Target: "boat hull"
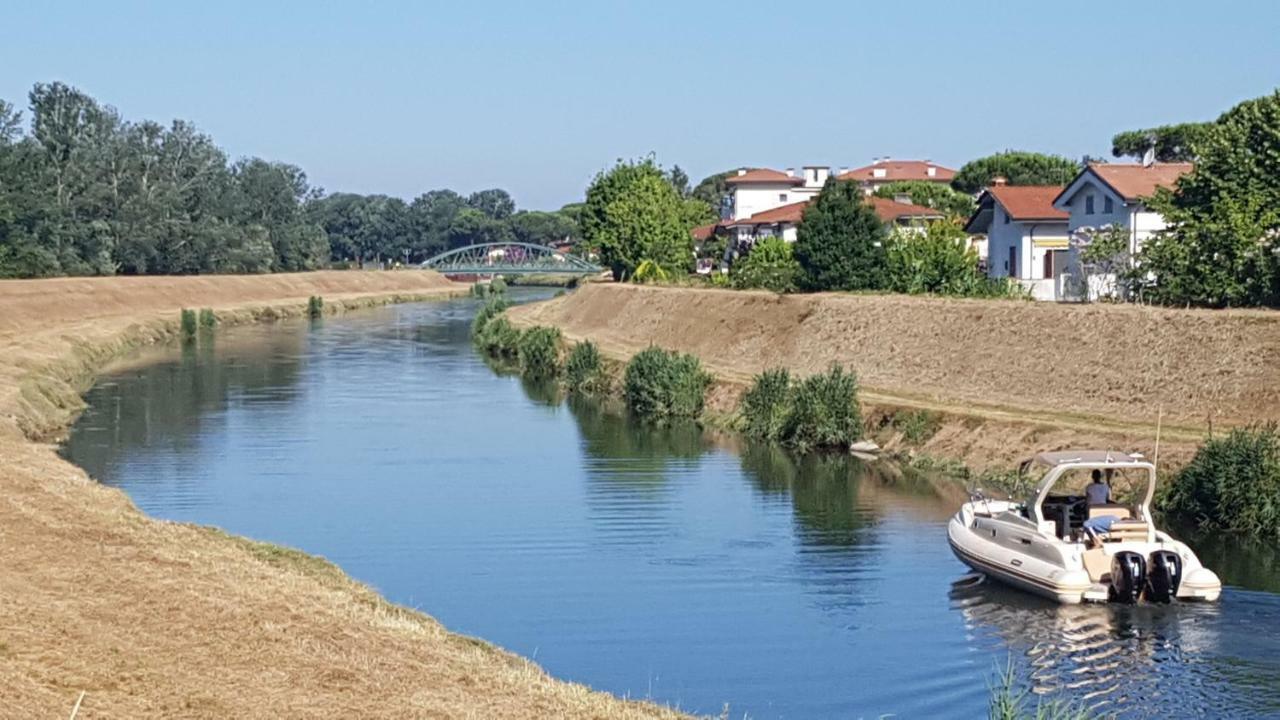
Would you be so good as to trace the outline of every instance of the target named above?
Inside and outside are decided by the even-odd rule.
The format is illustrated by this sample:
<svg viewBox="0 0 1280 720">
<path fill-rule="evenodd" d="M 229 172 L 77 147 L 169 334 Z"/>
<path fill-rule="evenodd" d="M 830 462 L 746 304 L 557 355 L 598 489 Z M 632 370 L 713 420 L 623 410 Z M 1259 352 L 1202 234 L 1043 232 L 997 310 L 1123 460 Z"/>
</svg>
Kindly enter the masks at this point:
<svg viewBox="0 0 1280 720">
<path fill-rule="evenodd" d="M 949 525 L 948 538 L 950 547 L 958 559 L 975 571 L 1010 586 L 1065 604 L 1078 604 L 1084 602 L 1092 584 L 1083 570 L 1075 571 L 1051 566 L 1047 563 L 1017 556 L 1000 545 L 983 540 L 960 522 L 958 518 L 953 518 Z"/>
</svg>

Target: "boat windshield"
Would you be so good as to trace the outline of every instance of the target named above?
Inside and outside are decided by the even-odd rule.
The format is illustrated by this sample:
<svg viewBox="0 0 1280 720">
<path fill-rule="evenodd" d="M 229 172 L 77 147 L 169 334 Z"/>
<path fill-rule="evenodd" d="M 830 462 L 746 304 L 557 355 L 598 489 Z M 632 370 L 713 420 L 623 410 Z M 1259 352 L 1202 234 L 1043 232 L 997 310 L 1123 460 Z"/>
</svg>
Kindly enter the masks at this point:
<svg viewBox="0 0 1280 720">
<path fill-rule="evenodd" d="M 1146 468 L 1096 468 L 1082 467 L 1064 470 L 1050 489 L 1041 506 L 1042 517 L 1054 522 L 1057 535 L 1065 539 L 1078 537 L 1086 520 L 1107 514 L 1119 520 L 1147 520 L 1143 511 L 1149 476 Z"/>
</svg>

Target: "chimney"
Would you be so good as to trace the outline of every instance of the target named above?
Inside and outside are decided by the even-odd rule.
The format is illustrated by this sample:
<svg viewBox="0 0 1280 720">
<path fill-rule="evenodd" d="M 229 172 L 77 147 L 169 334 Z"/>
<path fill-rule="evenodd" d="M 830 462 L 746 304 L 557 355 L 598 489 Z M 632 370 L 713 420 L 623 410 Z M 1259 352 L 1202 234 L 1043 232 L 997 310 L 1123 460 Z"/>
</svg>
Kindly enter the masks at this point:
<svg viewBox="0 0 1280 720">
<path fill-rule="evenodd" d="M 929 165 L 926 172 L 928 177 L 935 177 L 937 173 L 936 172 L 937 169 L 933 166 Z"/>
<path fill-rule="evenodd" d="M 991 182 L 992 186 L 1003 186 L 1007 185 L 1008 181 L 1006 177 L 999 175 L 992 177 Z"/>
<path fill-rule="evenodd" d="M 747 170 L 744 168 L 739 168 L 737 171 L 737 176 L 742 176 L 746 174 Z"/>
<path fill-rule="evenodd" d="M 787 167 L 785 171 L 786 175 L 792 177 L 796 176 L 795 175 L 795 168 L 791 167 Z"/>
<path fill-rule="evenodd" d="M 840 166 L 838 169 L 838 176 L 842 176 L 848 173 L 849 169 L 847 166 Z"/>
<path fill-rule="evenodd" d="M 872 163 L 873 165 L 877 165 L 881 163 L 885 159 L 887 159 L 887 155 L 884 159 L 878 156 L 873 158 L 873 162 Z"/>
</svg>

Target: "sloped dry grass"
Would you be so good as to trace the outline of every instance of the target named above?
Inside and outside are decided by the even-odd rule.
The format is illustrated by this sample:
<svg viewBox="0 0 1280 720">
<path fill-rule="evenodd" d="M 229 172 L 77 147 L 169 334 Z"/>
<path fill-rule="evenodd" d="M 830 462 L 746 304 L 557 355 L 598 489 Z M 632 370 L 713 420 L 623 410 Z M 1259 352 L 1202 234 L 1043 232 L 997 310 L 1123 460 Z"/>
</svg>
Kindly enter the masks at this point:
<svg viewBox="0 0 1280 720">
<path fill-rule="evenodd" d="M 592 718 L 675 717 L 675 713 L 650 705 L 628 702 L 549 677 L 533 664 L 475 639 L 454 635 L 424 614 L 391 605 L 326 562 L 302 553 L 229 536 L 214 530 L 153 520 L 142 515 L 121 492 L 100 486 L 56 455 L 55 448 L 29 439 L 64 426 L 79 406 L 79 395 L 102 364 L 137 346 L 172 336 L 179 307 L 215 307 L 227 323 L 303 313 L 308 295 L 320 294 L 330 310 L 459 292 L 458 287 L 431 273 L 348 273 L 246 277 L 158 278 L 0 282 L 0 619 L 0 718 L 66 717 L 81 691 L 87 692 L 77 718 L 136 717 L 380 717 L 411 718 L 569 717 Z"/>
<path fill-rule="evenodd" d="M 651 344 L 696 354 L 720 380 L 740 386 L 763 369 L 782 365 L 801 375 L 821 371 L 834 361 L 855 368 L 861 379 L 863 400 L 871 406 L 931 409 L 948 417 L 944 431 L 923 448 L 982 467 L 1003 464 L 1029 452 L 1081 444 L 1103 444 L 1150 450 L 1158 413 L 1164 409 L 1164 451 L 1182 455 L 1210 428 L 1280 418 L 1280 313 L 1268 311 L 1206 311 L 1110 305 L 1075 305 L 902 296 L 829 294 L 777 296 L 769 293 L 618 285 L 588 285 L 562 298 L 508 311 L 516 324 L 556 325 L 570 339 L 590 338 L 613 358 L 624 358 Z M 722 411 L 732 399 L 712 398 Z"/>
</svg>

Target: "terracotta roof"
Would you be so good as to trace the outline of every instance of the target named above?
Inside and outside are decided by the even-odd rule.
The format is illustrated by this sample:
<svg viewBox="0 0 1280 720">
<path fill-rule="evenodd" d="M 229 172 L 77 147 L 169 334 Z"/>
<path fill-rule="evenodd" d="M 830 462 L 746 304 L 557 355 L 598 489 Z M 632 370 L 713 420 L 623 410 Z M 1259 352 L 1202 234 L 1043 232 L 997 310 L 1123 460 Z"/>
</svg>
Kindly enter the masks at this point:
<svg viewBox="0 0 1280 720">
<path fill-rule="evenodd" d="M 809 200 L 784 205 L 768 210 L 760 212 L 746 218 L 734 221 L 731 225 L 751 225 L 785 223 L 798 223 Z"/>
<path fill-rule="evenodd" d="M 916 217 L 921 218 L 944 218 L 946 214 L 936 209 L 908 203 L 904 203 L 891 199 L 872 196 L 868 198 L 877 214 L 883 222 L 890 223 L 902 218 Z"/>
<path fill-rule="evenodd" d="M 918 180 L 940 182 L 949 182 L 956 176 L 956 171 L 930 162 L 909 160 L 888 160 L 852 170 L 837 176 L 837 180 L 846 180 L 888 182 Z M 878 169 L 885 170 L 884 177 L 876 177 L 873 172 Z M 935 174 L 931 176 L 927 173 L 930 167 L 935 168 Z"/>
<path fill-rule="evenodd" d="M 690 232 L 694 240 L 698 241 L 702 241 L 707 239 L 713 235 L 715 230 L 720 224 L 717 222 L 692 228 Z"/>
<path fill-rule="evenodd" d="M 946 214 L 935 209 L 878 197 L 870 197 L 866 200 L 871 204 L 878 217 L 885 223 L 891 223 L 902 218 L 943 218 Z M 787 223 L 796 224 L 800 222 L 805 209 L 811 201 L 802 201 L 764 211 L 731 223 L 733 225 L 753 225 Z"/>
<path fill-rule="evenodd" d="M 1179 177 L 1190 172 L 1193 168 L 1192 163 L 1155 163 L 1150 166 L 1138 164 L 1120 164 L 1101 163 L 1089 165 L 1085 172 L 1091 171 L 1123 198 L 1128 201 L 1152 196 L 1159 187 L 1173 188 Z"/>
<path fill-rule="evenodd" d="M 797 185 L 805 183 L 803 179 L 784 172 L 763 168 L 749 169 L 743 174 L 731 176 L 724 181 L 728 184 L 761 183 L 776 184 L 788 184 Z"/>
<path fill-rule="evenodd" d="M 1069 213 L 1054 207 L 1053 202 L 1063 190 L 1063 186 L 1016 186 L 1003 185 L 991 187 L 987 190 L 1014 220 L 1068 220 Z"/>
</svg>

